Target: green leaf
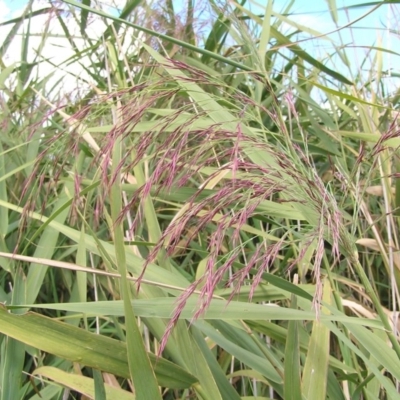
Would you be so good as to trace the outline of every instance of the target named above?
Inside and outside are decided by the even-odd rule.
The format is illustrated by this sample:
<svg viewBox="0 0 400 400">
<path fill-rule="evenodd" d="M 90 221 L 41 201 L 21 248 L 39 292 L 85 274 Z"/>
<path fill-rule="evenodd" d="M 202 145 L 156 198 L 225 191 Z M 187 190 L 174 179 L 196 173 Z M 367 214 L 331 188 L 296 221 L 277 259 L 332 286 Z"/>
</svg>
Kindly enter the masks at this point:
<svg viewBox="0 0 400 400">
<path fill-rule="evenodd" d="M 313 324 L 306 361 L 303 372 L 302 383 L 302 394 L 309 400 L 318 400 L 326 398 L 327 379 L 328 375 L 329 349 L 329 328 L 317 319 Z M 331 289 L 329 281 L 326 279 L 323 283 L 323 301 L 327 304 L 331 304 Z M 329 311 L 324 307 L 322 307 L 321 313 L 329 316 Z"/>
<path fill-rule="evenodd" d="M 71 361 L 126 378 L 130 377 L 127 359 L 127 349 L 125 343 L 80 329 L 71 325 L 50 319 L 31 312 L 18 316 L 10 314 L 4 307 L 0 305 L 0 332 L 23 343 Z M 162 358 L 157 358 L 154 354 L 149 354 L 159 385 L 170 388 L 187 388 L 196 383 L 197 379 L 178 366 Z"/>
<path fill-rule="evenodd" d="M 223 400 L 240 400 L 240 397 L 236 391 L 229 382 L 222 369 L 211 350 L 208 348 L 207 343 L 201 333 L 199 329 L 192 325 L 190 329 L 193 336 L 193 340 L 196 342 L 198 347 L 202 353 L 206 361 L 208 366 L 214 377 L 216 383 L 218 387 L 219 392 Z"/>
<path fill-rule="evenodd" d="M 124 390 L 105 384 L 104 385 L 104 396 L 98 396 L 98 392 L 95 390 L 96 382 L 96 378 L 92 379 L 84 376 L 66 372 L 54 367 L 44 366 L 36 369 L 33 373 L 33 375 L 42 376 L 52 380 L 57 383 L 69 388 L 89 398 L 100 400 L 108 399 L 129 400 L 135 400 L 135 395 Z M 97 371 L 100 375 L 101 380 L 101 373 Z"/>
<path fill-rule="evenodd" d="M 269 360 L 265 357 L 243 348 L 226 337 L 208 323 L 204 321 L 198 320 L 193 324 L 222 348 L 237 358 L 249 367 L 259 372 L 269 380 L 280 386 L 282 382 L 282 377 L 277 372 Z"/>
<path fill-rule="evenodd" d="M 49 225 L 43 232 L 37 245 L 34 254 L 35 257 L 42 258 L 47 258 L 51 259 L 55 251 L 60 233 Z M 44 278 L 46 274 L 47 268 L 42 265 L 31 263 L 27 277 L 27 286 L 29 290 L 27 294 L 27 303 L 34 303 L 43 283 Z M 54 206 L 54 210 L 57 210 L 60 206 L 64 204 L 67 199 L 71 197 L 68 193 L 73 193 L 73 187 L 72 183 L 67 183 L 58 198 Z M 56 216 L 54 220 L 61 224 L 65 222 L 69 212 L 69 208 L 65 208 L 61 213 Z"/>
<path fill-rule="evenodd" d="M 255 304 L 244 301 L 232 301 L 228 303 L 227 301 L 214 298 L 205 312 L 199 317 L 200 319 L 225 320 L 298 320 L 303 320 L 316 321 L 316 313 L 312 311 L 295 310 L 288 308 L 278 306 L 274 304 Z M 81 303 L 67 303 L 22 305 L 18 307 L 33 307 L 43 309 L 63 310 L 91 315 L 103 315 L 124 316 L 123 301 L 97 301 L 99 302 Z M 137 316 L 149 318 L 170 318 L 177 304 L 177 299 L 170 297 L 162 297 L 150 299 L 136 299 L 132 301 L 133 308 Z M 327 315 L 323 314 L 319 316 L 321 321 L 338 321 L 352 324 L 368 326 L 382 329 L 382 325 L 380 321 L 363 318 L 350 317 L 337 311 L 334 315 Z M 184 319 L 191 320 L 199 304 L 199 300 L 198 295 L 194 294 L 187 301 L 180 315 Z"/>
<path fill-rule="evenodd" d="M 337 10 L 336 1 L 334 0 L 327 0 L 329 7 L 329 9 L 332 19 L 336 25 L 338 22 L 338 14 Z"/>
<path fill-rule="evenodd" d="M 353 83 L 341 74 L 327 67 L 319 61 L 317 60 L 295 43 L 290 41 L 288 37 L 283 34 L 277 29 L 273 26 L 270 26 L 270 35 L 276 39 L 279 45 L 283 46 L 287 48 L 302 59 L 306 61 L 321 71 L 341 82 L 346 84 L 353 85 Z M 243 7 L 241 7 L 242 11 L 252 16 L 255 21 L 261 26 L 263 25 L 262 19 L 256 16 L 252 13 L 247 10 Z"/>
<path fill-rule="evenodd" d="M 165 35 L 139 25 L 131 23 L 130 22 L 106 13 L 100 10 L 90 8 L 74 0 L 64 0 L 65 3 L 70 4 L 76 7 L 90 11 L 91 13 L 99 15 L 115 21 L 118 23 L 122 23 L 129 26 L 158 38 L 165 40 L 183 47 L 194 52 L 202 54 L 214 59 L 235 67 L 241 70 L 252 71 L 252 68 L 240 63 L 236 62 L 229 58 L 221 56 L 217 53 L 200 48 L 170 36 Z"/>
<path fill-rule="evenodd" d="M 5 82 L 14 71 L 16 67 L 16 64 L 14 63 L 4 69 L 3 67 L 0 73 L 0 90 L 4 90 L 6 88 L 5 86 Z"/>
<path fill-rule="evenodd" d="M 83 36 L 85 34 L 86 26 L 87 26 L 88 14 L 89 13 L 87 9 L 82 9 L 81 14 L 80 27 L 80 31 Z M 88 7 L 90 7 L 90 4 L 91 0 L 82 0 L 82 4 L 83 4 Z"/>
<path fill-rule="evenodd" d="M 109 399 L 111 395 L 107 393 L 107 385 L 105 385 L 103 379 L 102 375 L 100 371 L 94 368 L 93 372 L 94 388 L 95 400 L 107 400 L 107 394 Z M 115 394 L 111 396 L 115 396 L 118 394 Z"/>
<path fill-rule="evenodd" d="M 4 346 L 4 351 L 1 356 L 2 356 L 1 387 L 0 395 L 1 400 L 18 399 L 22 384 L 22 379 L 24 367 L 25 354 L 26 346 L 11 337 L 6 337 L 3 344 Z M 14 274 L 14 286 L 12 292 L 12 304 L 20 304 L 26 301 L 26 293 L 27 289 L 26 284 L 26 278 L 20 266 Z M 20 314 L 22 310 L 15 310 L 17 314 Z M 18 315 L 13 315 L 14 318 L 18 318 Z"/>
<path fill-rule="evenodd" d="M 378 143 L 381 139 L 382 136 L 380 134 L 367 132 L 356 132 L 340 130 L 336 132 L 342 136 L 351 138 L 357 140 L 364 141 L 372 143 Z M 396 137 L 392 137 L 392 138 L 382 141 L 382 145 L 389 147 L 396 148 L 400 146 L 400 138 Z"/>
<path fill-rule="evenodd" d="M 290 321 L 288 325 L 287 339 L 285 348 L 284 371 L 284 387 L 285 399 L 290 400 L 302 400 L 301 389 L 301 379 L 300 356 L 300 351 L 299 330 L 298 321 Z M 296 296 L 292 295 L 291 298 L 291 306 L 295 311 L 297 308 L 297 303 Z"/>
<path fill-rule="evenodd" d="M 124 307 L 124 315 L 126 323 L 127 353 L 130 375 L 134 385 L 136 394 L 140 399 L 147 400 L 153 400 L 162 399 L 160 391 L 158 387 L 154 370 L 146 351 L 141 331 L 133 310 L 131 302 L 131 289 L 130 282 L 126 279 L 128 275 L 124 239 L 123 222 L 119 219 L 124 207 L 122 205 L 121 170 L 120 165 L 122 157 L 122 152 L 123 140 L 120 135 L 114 140 L 112 152 L 112 173 L 114 177 L 114 181 L 111 187 L 111 213 L 112 225 L 110 227 L 114 240 L 114 246 L 116 258 L 115 262 L 121 277 L 120 280 L 120 288 L 122 295 Z"/>
<path fill-rule="evenodd" d="M 263 68 L 266 72 L 265 58 L 265 54 L 268 50 L 267 48 L 270 38 L 271 17 L 273 2 L 272 0 L 268 0 L 267 3 L 265 12 L 263 20 L 262 28 L 260 37 L 259 50 L 259 54 L 260 58 L 263 62 Z"/>
</svg>

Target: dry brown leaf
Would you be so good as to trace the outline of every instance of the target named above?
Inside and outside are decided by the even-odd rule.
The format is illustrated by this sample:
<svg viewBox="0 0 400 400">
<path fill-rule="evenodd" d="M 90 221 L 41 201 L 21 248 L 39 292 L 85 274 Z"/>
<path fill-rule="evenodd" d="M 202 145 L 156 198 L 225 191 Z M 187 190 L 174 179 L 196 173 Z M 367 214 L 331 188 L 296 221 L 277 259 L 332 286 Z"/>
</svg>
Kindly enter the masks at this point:
<svg viewBox="0 0 400 400">
<path fill-rule="evenodd" d="M 365 189 L 366 193 L 371 195 L 378 196 L 383 196 L 383 188 L 381 185 L 377 185 L 375 186 L 370 186 Z M 391 190 L 393 195 L 395 192 L 395 188 L 392 187 Z"/>
<path fill-rule="evenodd" d="M 375 239 L 367 238 L 361 238 L 356 241 L 356 244 L 363 246 L 376 251 L 380 251 L 379 245 Z"/>
<path fill-rule="evenodd" d="M 121 387 L 115 375 L 104 372 L 103 371 L 102 375 L 105 383 L 113 387 L 121 389 Z"/>
</svg>

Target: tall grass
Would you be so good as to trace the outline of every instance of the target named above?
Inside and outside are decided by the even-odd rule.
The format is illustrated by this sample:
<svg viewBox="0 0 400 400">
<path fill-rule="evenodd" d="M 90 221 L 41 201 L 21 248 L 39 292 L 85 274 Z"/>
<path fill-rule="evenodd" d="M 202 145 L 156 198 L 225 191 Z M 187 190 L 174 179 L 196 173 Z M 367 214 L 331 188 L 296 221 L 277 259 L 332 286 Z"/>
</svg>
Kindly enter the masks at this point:
<svg viewBox="0 0 400 400">
<path fill-rule="evenodd" d="M 282 10 L 270 0 L 263 12 L 246 3 L 187 2 L 182 12 L 173 1 L 157 4 L 129 0 L 121 11 L 89 1 L 67 0 L 42 6 L 30 1 L 21 17 L 0 24 L 10 29 L 1 46 L 0 234 L 1 399 L 185 399 L 399 399 L 400 349 L 398 338 L 399 267 L 398 244 L 398 95 L 391 85 L 397 80 L 394 71 L 388 80 L 382 55 L 398 56 L 393 50 L 371 45 L 358 66 L 354 65 L 353 47 L 333 32 L 327 37 L 297 21 L 294 1 Z M 340 34 L 353 25 L 341 26 L 335 1 L 329 1 L 329 10 Z M 372 3 L 356 9 L 361 19 L 387 5 Z M 64 48 L 65 59 L 55 63 L 46 54 L 46 48 Z M 329 41 L 329 58 L 309 48 L 309 40 L 318 45 Z M 21 59 L 7 65 L 7 54 L 21 42 Z M 35 20 L 46 21 L 38 39 Z"/>
</svg>

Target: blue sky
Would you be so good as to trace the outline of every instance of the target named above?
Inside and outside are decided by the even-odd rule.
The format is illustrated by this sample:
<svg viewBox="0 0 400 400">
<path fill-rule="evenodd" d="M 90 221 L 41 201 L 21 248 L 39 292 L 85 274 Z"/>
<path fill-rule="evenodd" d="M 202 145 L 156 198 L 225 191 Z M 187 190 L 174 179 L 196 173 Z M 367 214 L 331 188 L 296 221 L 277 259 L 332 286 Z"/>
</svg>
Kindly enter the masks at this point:
<svg viewBox="0 0 400 400">
<path fill-rule="evenodd" d="M 400 5 L 395 5 L 383 4 L 371 14 L 367 16 L 360 21 L 352 25 L 353 34 L 357 40 L 357 45 L 370 45 L 377 40 L 377 33 L 380 32 L 384 40 L 388 33 L 384 29 L 385 25 L 394 27 L 399 21 L 395 19 L 400 17 Z M 297 16 L 295 18 L 307 16 L 321 21 L 321 23 L 326 23 L 328 29 L 333 26 L 332 18 L 326 1 L 320 0 L 321 1 L 296 0 L 291 9 L 291 13 Z M 369 0 L 338 0 L 336 3 L 338 10 L 338 22 L 341 27 L 350 21 L 354 20 L 366 13 L 374 7 L 372 5 L 360 7 L 361 4 L 374 3 Z M 274 10 L 283 9 L 284 5 L 289 1 L 279 0 L 275 0 Z M 342 32 L 345 37 L 350 39 L 350 31 L 347 29 Z M 347 11 L 342 9 L 346 7 Z M 355 8 L 347 8 L 351 6 Z"/>
<path fill-rule="evenodd" d="M 10 10 L 12 14 L 14 11 L 22 9 L 27 3 L 27 1 L 25 0 L 5 0 L 4 2 L 9 10 Z"/>
<path fill-rule="evenodd" d="M 400 12 L 400 5 L 388 4 L 382 4 L 379 8 L 358 22 L 340 31 L 341 39 L 338 34 L 330 34 L 336 45 L 343 43 L 347 46 L 346 53 L 352 66 L 356 68 L 361 64 L 368 51 L 362 46 L 379 46 L 400 53 L 399 35 L 390 33 L 390 29 L 399 31 Z M 328 2 L 324 0 L 296 0 L 290 11 L 293 20 L 323 33 L 327 33 L 335 29 L 335 25 L 328 7 Z M 372 0 L 336 0 L 338 11 L 338 25 L 343 26 L 367 13 L 374 5 Z M 301 42 L 302 47 L 319 59 L 325 58 L 326 54 L 334 52 L 332 45 L 328 42 L 320 40 Z M 395 72 L 399 72 L 400 59 L 397 55 L 383 53 L 383 70 L 391 69 Z M 289 2 L 288 0 L 274 0 L 274 11 L 281 12 Z M 369 67 L 368 61 L 362 70 L 367 71 Z M 340 69 L 340 60 L 336 57 L 337 65 Z M 340 9 L 351 6 L 359 6 L 354 8 Z M 370 4 L 360 8 L 360 4 Z M 258 2 L 264 3 L 260 0 Z"/>
<path fill-rule="evenodd" d="M 382 39 L 382 47 L 397 51 L 398 45 L 398 35 L 390 34 L 387 28 L 398 30 L 400 18 L 400 5 L 394 5 L 384 4 L 372 14 L 352 26 L 351 30 L 347 28 L 341 31 L 343 43 L 350 46 L 346 51 L 353 65 L 360 65 L 367 51 L 362 46 L 378 45 L 378 34 Z M 314 29 L 324 34 L 336 28 L 328 9 L 328 2 L 324 0 L 295 0 L 290 12 L 290 18 L 299 23 Z M 338 24 L 342 26 L 362 15 L 372 8 L 372 5 L 345 10 L 340 10 L 341 7 L 346 7 L 374 2 L 370 0 L 335 0 L 338 8 Z M 321 59 L 325 58 L 327 53 L 334 52 L 332 45 L 328 41 L 318 40 L 300 43 L 303 47 L 315 57 Z M 14 15 L 16 11 L 22 10 L 27 3 L 27 0 L 0 0 L 0 17 L 7 19 Z M 392 68 L 399 73 L 399 57 L 395 55 L 384 54 L 384 69 Z M 273 10 L 280 13 L 290 0 L 274 0 Z M 259 11 L 257 4 L 265 4 L 267 0 L 248 0 L 246 7 Z M 337 45 L 340 45 L 339 37 L 335 35 L 331 35 Z M 184 4 L 187 0 L 175 0 L 177 5 Z M 194 0 L 199 2 L 203 3 L 204 0 Z M 4 13 L 9 10 L 8 16 Z M 123 4 L 123 0 L 117 2 Z M 44 0 L 41 4 L 47 4 Z"/>
<path fill-rule="evenodd" d="M 376 40 L 376 31 L 370 28 L 383 28 L 383 24 L 387 22 L 388 15 L 392 14 L 392 10 L 397 8 L 397 17 L 400 17 L 400 6 L 385 4 L 378 10 L 361 21 L 354 26 L 353 32 L 356 36 L 358 45 L 369 45 Z M 318 19 L 322 22 L 325 21 L 331 25 L 332 21 L 328 9 L 327 1 L 323 0 L 316 1 L 304 0 L 296 0 L 291 9 L 291 14 L 295 14 L 297 19 Z M 371 8 L 371 6 L 359 8 L 351 9 L 347 11 L 338 11 L 340 25 L 346 24 L 349 17 L 351 21 L 361 15 Z M 10 12 L 9 17 L 16 11 L 23 9 L 28 0 L 2 0 L 0 3 L 3 3 Z M 374 2 L 370 0 L 336 0 L 337 8 L 346 7 Z M 290 2 L 287 0 L 274 0 L 274 10 L 279 12 Z M 247 6 L 255 9 L 254 3 L 263 4 L 266 0 L 259 0 L 254 2 L 250 0 Z M 186 0 L 178 0 L 177 3 L 184 3 Z M 392 25 L 396 22 L 393 15 Z M 383 37 L 386 33 L 382 31 Z"/>
</svg>

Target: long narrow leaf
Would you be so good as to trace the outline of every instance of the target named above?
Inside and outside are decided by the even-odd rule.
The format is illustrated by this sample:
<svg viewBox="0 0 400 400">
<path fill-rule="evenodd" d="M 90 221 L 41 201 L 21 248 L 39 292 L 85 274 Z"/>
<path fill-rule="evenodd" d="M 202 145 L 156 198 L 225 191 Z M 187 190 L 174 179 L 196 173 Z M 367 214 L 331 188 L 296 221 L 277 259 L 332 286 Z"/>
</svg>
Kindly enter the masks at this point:
<svg viewBox="0 0 400 400">
<path fill-rule="evenodd" d="M 70 325 L 33 313 L 18 316 L 10 314 L 2 305 L 0 310 L 0 332 L 21 342 L 66 359 L 126 378 L 130 377 L 127 359 L 127 351 L 126 344 L 117 340 L 94 334 Z M 189 387 L 198 380 L 186 372 L 181 368 L 168 361 L 150 354 L 148 354 L 153 366 L 160 386 L 183 388 Z"/>
</svg>

